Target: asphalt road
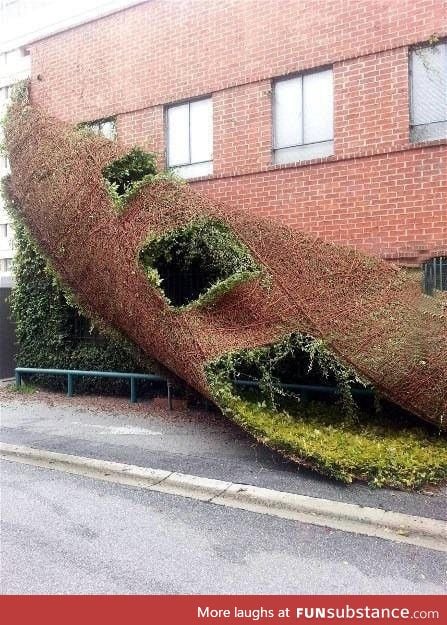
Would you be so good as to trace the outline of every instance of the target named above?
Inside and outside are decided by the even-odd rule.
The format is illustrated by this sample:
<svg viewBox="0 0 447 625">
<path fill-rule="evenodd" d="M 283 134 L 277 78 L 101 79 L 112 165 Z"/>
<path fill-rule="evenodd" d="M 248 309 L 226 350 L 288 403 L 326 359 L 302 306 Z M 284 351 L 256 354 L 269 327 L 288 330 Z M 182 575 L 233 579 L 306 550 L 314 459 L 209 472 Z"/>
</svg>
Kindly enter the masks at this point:
<svg viewBox="0 0 447 625">
<path fill-rule="evenodd" d="M 409 546 L 228 508 L 224 508 L 182 498 L 94 480 L 2 460 L 0 464 L 1 486 L 1 593 L 107 593 L 298 593 L 424 593 L 441 594 L 447 590 L 446 554 Z"/>
<path fill-rule="evenodd" d="M 447 588 L 447 565 L 444 553 L 214 505 L 2 460 L 1 465 L 1 593 L 215 593 L 444 593 Z M 26 397 L 3 391 L 0 395 L 1 441 L 71 454 L 193 474 L 441 519 L 446 517 L 446 489 L 431 493 L 411 493 L 374 489 L 361 484 L 343 485 L 291 464 L 254 441 L 218 414 L 159 410 L 152 405 L 129 406 L 128 401 L 51 398 L 41 395 Z"/>
<path fill-rule="evenodd" d="M 447 488 L 431 493 L 402 492 L 385 489 L 372 489 L 363 484 L 344 485 L 292 464 L 253 440 L 233 424 L 217 413 L 177 412 L 164 412 L 147 405 L 131 406 L 125 398 L 121 400 L 121 408 L 116 409 L 116 402 L 104 400 L 98 409 L 94 404 L 94 400 L 75 397 L 71 401 L 60 397 L 51 405 L 35 396 L 25 397 L 10 393 L 0 396 L 1 442 L 25 445 L 53 451 L 187 473 L 200 476 L 248 484 L 312 496 L 397 511 L 403 513 L 440 519 L 447 518 Z"/>
</svg>

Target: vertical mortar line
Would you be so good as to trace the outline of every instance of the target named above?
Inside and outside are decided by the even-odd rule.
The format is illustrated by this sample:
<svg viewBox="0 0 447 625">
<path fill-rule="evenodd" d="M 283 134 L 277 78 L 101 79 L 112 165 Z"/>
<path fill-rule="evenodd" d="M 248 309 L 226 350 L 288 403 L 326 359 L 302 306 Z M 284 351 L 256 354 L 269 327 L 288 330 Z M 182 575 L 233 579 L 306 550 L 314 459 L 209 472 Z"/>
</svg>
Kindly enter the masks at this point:
<svg viewBox="0 0 447 625">
<path fill-rule="evenodd" d="M 302 132 L 301 141 L 301 145 L 304 145 L 304 77 L 305 76 L 301 75 L 301 126 Z"/>
</svg>

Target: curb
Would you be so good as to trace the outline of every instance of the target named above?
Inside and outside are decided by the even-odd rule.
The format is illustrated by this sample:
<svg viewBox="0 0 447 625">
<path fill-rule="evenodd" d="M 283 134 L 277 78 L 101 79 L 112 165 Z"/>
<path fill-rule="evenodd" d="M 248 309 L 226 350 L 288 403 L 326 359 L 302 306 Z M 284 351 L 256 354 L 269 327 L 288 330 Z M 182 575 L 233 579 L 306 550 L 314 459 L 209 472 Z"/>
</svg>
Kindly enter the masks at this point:
<svg viewBox="0 0 447 625">
<path fill-rule="evenodd" d="M 24 446 L 0 443 L 0 458 L 72 474 L 189 498 L 218 505 L 277 517 L 413 545 L 447 553 L 447 524 L 440 520 L 406 514 L 303 495 L 174 472 L 53 452 Z"/>
</svg>

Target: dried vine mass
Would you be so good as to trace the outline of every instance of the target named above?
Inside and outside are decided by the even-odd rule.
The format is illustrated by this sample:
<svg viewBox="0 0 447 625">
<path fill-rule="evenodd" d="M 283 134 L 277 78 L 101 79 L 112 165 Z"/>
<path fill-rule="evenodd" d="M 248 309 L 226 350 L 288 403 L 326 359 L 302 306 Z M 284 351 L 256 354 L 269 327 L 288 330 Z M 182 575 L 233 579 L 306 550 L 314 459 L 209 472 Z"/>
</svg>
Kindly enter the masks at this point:
<svg viewBox="0 0 447 625">
<path fill-rule="evenodd" d="M 43 111 L 22 101 L 11 106 L 6 126 L 6 140 L 12 168 L 8 189 L 17 216 L 25 223 L 39 247 L 84 311 L 110 328 L 117 329 L 142 350 L 202 394 L 219 403 L 210 375 L 210 364 L 235 352 L 279 343 L 292 334 L 315 338 L 348 370 L 373 387 L 382 396 L 423 419 L 444 428 L 447 411 L 447 320 L 441 309 L 429 310 L 418 285 L 405 271 L 358 251 L 328 243 L 269 220 L 252 217 L 242 206 L 227 207 L 194 192 L 189 186 L 166 176 L 155 175 L 152 162 L 139 154 L 141 169 L 136 190 L 119 178 L 119 162 L 126 162 L 127 149 L 122 145 L 79 130 L 45 115 Z M 169 268 L 180 271 L 183 262 L 203 272 L 204 265 L 212 268 L 192 297 L 181 292 L 177 301 L 169 285 Z M 116 196 L 127 195 L 121 211 L 116 211 Z M 110 173 L 114 175 L 114 199 L 110 193 Z"/>
</svg>

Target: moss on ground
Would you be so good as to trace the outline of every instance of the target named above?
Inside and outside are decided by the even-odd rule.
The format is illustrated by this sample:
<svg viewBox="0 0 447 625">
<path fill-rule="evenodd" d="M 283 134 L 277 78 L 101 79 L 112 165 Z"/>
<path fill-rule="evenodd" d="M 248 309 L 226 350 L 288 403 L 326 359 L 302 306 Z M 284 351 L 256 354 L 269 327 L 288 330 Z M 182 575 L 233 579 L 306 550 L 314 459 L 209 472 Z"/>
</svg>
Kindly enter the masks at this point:
<svg viewBox="0 0 447 625">
<path fill-rule="evenodd" d="M 401 419 L 394 420 L 390 417 L 360 413 L 357 422 L 344 414 L 341 407 L 312 401 L 305 406 L 295 405 L 294 411 L 275 410 L 253 400 L 233 394 L 227 390 L 221 393 L 220 403 L 225 406 L 225 412 L 237 423 L 259 440 L 299 463 L 304 464 L 330 477 L 349 483 L 355 480 L 367 481 L 372 486 L 405 489 L 416 489 L 428 484 L 438 484 L 447 479 L 447 440 L 445 435 L 438 433 L 432 428 L 416 425 Z"/>
<path fill-rule="evenodd" d="M 38 392 L 39 392 L 39 387 L 37 385 L 33 384 L 26 383 L 22 383 L 20 387 L 18 387 L 14 384 L 12 384 L 6 387 L 6 388 L 12 392 L 16 393 L 25 394 L 25 395 L 30 394 L 34 394 Z"/>
</svg>

